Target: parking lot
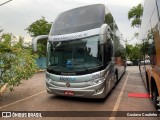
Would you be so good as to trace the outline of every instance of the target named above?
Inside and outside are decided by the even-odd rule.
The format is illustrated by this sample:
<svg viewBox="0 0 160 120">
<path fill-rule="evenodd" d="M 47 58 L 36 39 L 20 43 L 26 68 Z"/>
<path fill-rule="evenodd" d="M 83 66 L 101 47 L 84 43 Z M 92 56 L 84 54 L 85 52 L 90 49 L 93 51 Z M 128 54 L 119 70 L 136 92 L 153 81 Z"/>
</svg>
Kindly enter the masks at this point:
<svg viewBox="0 0 160 120">
<path fill-rule="evenodd" d="M 26 81 L 23 81 L 23 84 L 15 88 L 13 92 L 6 91 L 0 98 L 0 112 L 7 111 L 38 111 L 47 113 L 49 110 L 48 115 L 51 115 L 52 117 L 32 118 L 23 118 L 24 119 L 43 119 L 47 120 L 49 119 L 62 120 L 80 119 L 87 120 L 91 119 L 92 120 L 119 120 L 143 120 L 159 120 L 159 117 L 143 117 L 145 116 L 139 117 L 134 117 L 130 116 L 130 113 L 138 111 L 143 112 L 148 111 L 152 111 L 152 112 L 156 111 L 154 107 L 150 98 L 145 98 L 129 97 L 128 94 L 131 93 L 147 93 L 146 88 L 145 90 L 144 84 L 140 76 L 139 70 L 137 66 L 128 66 L 126 71 L 122 78 L 114 89 L 110 93 L 106 98 L 102 100 L 92 99 L 79 98 L 65 97 L 60 97 L 49 94 L 46 92 L 45 83 L 44 78 L 45 80 L 45 72 L 40 72 L 36 74 L 30 79 Z M 116 110 L 118 114 L 119 112 L 119 117 L 114 117 L 115 112 L 111 112 Z M 16 118 L 9 118 L 15 120 L 22 118 L 14 117 Z M 122 115 L 128 113 L 128 116 Z M 89 117 L 85 117 L 87 113 Z M 59 115 L 61 112 L 62 116 Z M 63 117 L 66 115 L 68 117 Z M 65 114 L 69 114 L 68 116 Z M 56 113 L 57 111 L 57 117 Z M 7 119 L 3 118 L 1 119 Z"/>
</svg>

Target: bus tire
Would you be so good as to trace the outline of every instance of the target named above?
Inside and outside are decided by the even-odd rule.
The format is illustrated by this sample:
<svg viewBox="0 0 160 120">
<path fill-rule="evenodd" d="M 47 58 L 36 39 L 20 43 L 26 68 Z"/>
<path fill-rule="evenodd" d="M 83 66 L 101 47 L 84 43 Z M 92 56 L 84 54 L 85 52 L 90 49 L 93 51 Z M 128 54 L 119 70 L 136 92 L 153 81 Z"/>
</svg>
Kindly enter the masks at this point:
<svg viewBox="0 0 160 120">
<path fill-rule="evenodd" d="M 157 106 L 158 102 L 158 99 L 157 101 L 158 97 L 158 92 L 156 86 L 154 86 L 153 88 L 152 86 L 151 95 L 152 101 L 156 109 L 158 109 L 158 104 Z"/>
<path fill-rule="evenodd" d="M 149 85 L 148 75 L 146 71 L 146 87 L 148 92 L 150 92 Z"/>
</svg>

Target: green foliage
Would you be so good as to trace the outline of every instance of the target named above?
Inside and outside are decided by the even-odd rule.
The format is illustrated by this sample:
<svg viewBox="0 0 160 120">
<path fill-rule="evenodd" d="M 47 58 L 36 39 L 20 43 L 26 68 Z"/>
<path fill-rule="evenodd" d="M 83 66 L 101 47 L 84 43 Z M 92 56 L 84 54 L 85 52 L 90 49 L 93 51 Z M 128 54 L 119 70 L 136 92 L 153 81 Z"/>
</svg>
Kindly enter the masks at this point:
<svg viewBox="0 0 160 120">
<path fill-rule="evenodd" d="M 126 47 L 126 53 L 127 59 L 132 60 L 130 61 L 134 60 L 138 60 L 139 58 L 139 56 L 143 50 L 143 48 L 142 44 L 138 44 L 134 45 L 127 44 Z"/>
<path fill-rule="evenodd" d="M 32 36 L 30 37 L 35 37 L 41 35 L 48 35 L 51 27 L 51 23 L 48 22 L 48 20 L 47 22 L 43 16 L 41 19 L 37 20 L 30 25 L 28 25 L 30 26 L 26 28 L 27 32 Z M 38 55 L 41 56 L 46 56 L 46 52 L 47 40 L 42 40 L 38 42 Z"/>
<path fill-rule="evenodd" d="M 20 36 L 18 40 L 11 34 L 3 34 L 0 39 L 0 85 L 3 84 L 7 83 L 10 87 L 10 90 L 13 90 L 13 87 L 18 85 L 21 84 L 21 80 L 24 79 L 28 79 L 37 71 L 37 67 L 35 63 L 35 60 L 37 56 L 32 54 L 32 50 L 31 47 L 24 47 L 23 44 L 23 38 L 21 37 Z"/>
<path fill-rule="evenodd" d="M 113 18 L 111 13 L 109 13 L 105 15 L 105 21 L 110 27 L 112 31 L 113 29 Z"/>
<path fill-rule="evenodd" d="M 131 20 L 131 25 L 132 27 L 138 27 L 139 29 L 140 25 L 141 25 L 141 18 L 143 13 L 143 6 L 141 4 L 138 4 L 138 5 L 130 9 L 128 13 L 128 19 Z M 131 19 L 132 19 L 132 20 Z"/>
<path fill-rule="evenodd" d="M 131 55 L 133 47 L 133 45 L 131 45 L 127 44 L 126 47 L 126 53 L 127 59 L 131 60 Z"/>
<path fill-rule="evenodd" d="M 46 21 L 44 17 L 40 18 L 42 19 L 37 20 L 30 25 L 28 25 L 30 26 L 26 28 L 28 29 L 26 29 L 31 36 L 34 37 L 41 35 L 48 35 L 50 31 L 51 25 L 50 23 Z"/>
</svg>

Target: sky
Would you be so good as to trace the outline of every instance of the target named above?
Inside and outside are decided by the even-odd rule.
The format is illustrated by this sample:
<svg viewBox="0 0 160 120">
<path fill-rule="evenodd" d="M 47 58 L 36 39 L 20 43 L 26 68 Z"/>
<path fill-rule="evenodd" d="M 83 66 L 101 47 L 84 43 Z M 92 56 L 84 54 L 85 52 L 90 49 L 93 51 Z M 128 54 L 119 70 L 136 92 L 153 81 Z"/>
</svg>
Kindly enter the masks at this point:
<svg viewBox="0 0 160 120">
<path fill-rule="evenodd" d="M 125 40 L 127 39 L 129 43 L 133 44 L 137 42 L 137 40 L 136 39 L 132 39 L 134 35 L 134 33 L 138 30 L 130 26 L 131 22 L 128 19 L 127 15 L 129 10 L 134 6 L 136 6 L 140 3 L 144 4 L 144 0 L 12 0 L 12 1 L 4 5 L 0 6 L 0 28 L 3 28 L 3 32 L 0 33 L 0 35 L 4 33 L 11 33 L 15 36 L 20 36 L 24 37 L 25 42 L 28 42 L 32 40 L 32 39 L 25 29 L 31 24 L 42 17 L 43 16 L 49 22 L 53 22 L 57 15 L 60 13 L 70 9 L 82 6 L 99 3 L 105 4 L 108 8 L 112 14 Z M 7 0 L 0 0 L 0 4 L 4 2 L 9 1 Z"/>
</svg>

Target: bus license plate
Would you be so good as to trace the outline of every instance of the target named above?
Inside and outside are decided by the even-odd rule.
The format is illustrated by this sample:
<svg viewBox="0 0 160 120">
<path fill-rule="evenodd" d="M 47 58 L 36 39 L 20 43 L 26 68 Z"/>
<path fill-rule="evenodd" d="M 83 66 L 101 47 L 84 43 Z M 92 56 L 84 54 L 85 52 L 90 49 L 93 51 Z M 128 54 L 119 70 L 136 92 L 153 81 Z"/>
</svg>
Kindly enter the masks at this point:
<svg viewBox="0 0 160 120">
<path fill-rule="evenodd" d="M 74 92 L 72 91 L 64 91 L 64 95 L 68 95 L 73 96 L 74 94 Z"/>
</svg>

